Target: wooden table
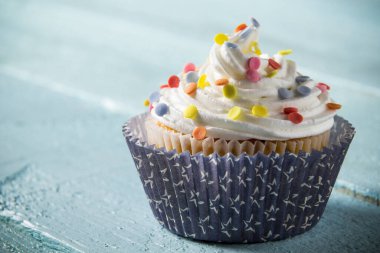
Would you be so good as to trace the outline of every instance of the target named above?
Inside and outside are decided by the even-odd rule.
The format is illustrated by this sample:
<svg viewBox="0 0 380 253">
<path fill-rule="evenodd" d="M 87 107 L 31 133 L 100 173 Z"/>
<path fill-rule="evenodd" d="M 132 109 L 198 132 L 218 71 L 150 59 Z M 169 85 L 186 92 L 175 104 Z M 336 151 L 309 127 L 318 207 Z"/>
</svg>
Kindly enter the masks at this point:
<svg viewBox="0 0 380 253">
<path fill-rule="evenodd" d="M 170 0 L 163 3 L 115 0 L 83 2 L 75 1 L 21 0 L 3 1 L 0 6 L 0 252 L 265 252 L 376 252 L 380 247 L 380 211 L 379 207 L 380 179 L 379 117 L 380 97 L 379 79 L 380 23 L 378 15 L 379 3 L 372 1 L 336 1 L 329 3 L 294 1 L 268 1 L 229 3 L 196 1 L 185 3 Z M 271 54 L 280 49 L 292 48 L 294 53 L 291 57 L 299 64 L 303 73 L 332 85 L 332 96 L 345 107 L 339 113 L 355 124 L 357 134 L 345 161 L 336 186 L 324 215 L 319 224 L 308 233 L 288 240 L 271 243 L 247 245 L 234 245 L 203 243 L 180 238 L 161 228 L 153 218 L 132 160 L 121 133 L 121 126 L 129 117 L 145 110 L 142 104 L 145 98 L 172 74 L 179 72 L 184 64 L 189 61 L 201 64 L 206 57 L 215 33 L 231 31 L 238 23 L 246 22 L 253 14 L 262 24 L 261 48 Z"/>
</svg>

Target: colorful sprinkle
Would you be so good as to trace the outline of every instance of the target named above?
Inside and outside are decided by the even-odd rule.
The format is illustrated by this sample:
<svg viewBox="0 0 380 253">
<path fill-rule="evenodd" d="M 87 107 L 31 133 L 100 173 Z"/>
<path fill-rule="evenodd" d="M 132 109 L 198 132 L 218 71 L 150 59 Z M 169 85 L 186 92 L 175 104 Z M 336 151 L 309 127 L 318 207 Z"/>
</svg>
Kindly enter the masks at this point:
<svg viewBox="0 0 380 253">
<path fill-rule="evenodd" d="M 225 45 L 229 48 L 234 49 L 238 48 L 238 45 L 234 43 L 228 42 L 226 42 Z"/>
<path fill-rule="evenodd" d="M 259 69 L 260 65 L 261 62 L 259 57 L 252 57 L 248 59 L 248 68 L 251 70 L 255 70 Z"/>
<path fill-rule="evenodd" d="M 298 109 L 295 107 L 287 107 L 283 109 L 284 114 L 289 114 L 294 112 L 298 112 Z"/>
<path fill-rule="evenodd" d="M 184 90 L 185 93 L 191 96 L 195 95 L 196 90 L 197 88 L 197 84 L 194 82 L 190 83 L 189 83 Z"/>
<path fill-rule="evenodd" d="M 229 111 L 227 115 L 228 118 L 232 120 L 236 120 L 240 119 L 243 114 L 242 109 L 239 107 L 237 106 L 233 106 L 235 107 L 232 107 Z"/>
<path fill-rule="evenodd" d="M 342 106 L 340 104 L 334 103 L 328 103 L 325 105 L 329 108 L 328 109 L 332 110 L 336 110 L 341 109 Z"/>
<path fill-rule="evenodd" d="M 198 80 L 197 85 L 198 83 L 198 88 L 204 89 L 206 87 L 210 85 L 210 83 L 206 81 L 207 77 L 207 75 L 206 74 L 202 74 Z"/>
<path fill-rule="evenodd" d="M 317 83 L 316 88 L 317 88 L 322 92 L 320 93 L 324 93 L 328 91 L 327 87 L 322 85 L 318 85 Z"/>
<path fill-rule="evenodd" d="M 207 132 L 206 128 L 202 126 L 197 126 L 199 127 L 195 127 L 192 133 L 193 137 L 198 140 L 203 140 L 206 136 Z"/>
<path fill-rule="evenodd" d="M 281 66 L 281 65 L 274 60 L 273 59 L 269 59 L 268 62 L 268 64 L 272 69 L 276 70 L 282 67 Z"/>
<path fill-rule="evenodd" d="M 286 88 L 279 88 L 278 91 L 278 97 L 281 99 L 287 99 L 293 97 L 293 92 L 290 91 Z"/>
<path fill-rule="evenodd" d="M 191 71 L 187 73 L 186 76 L 186 82 L 191 83 L 191 82 L 195 82 L 196 83 L 198 81 L 199 77 L 197 72 Z"/>
<path fill-rule="evenodd" d="M 230 84 L 228 84 L 223 86 L 223 95 L 227 98 L 231 99 L 235 98 L 237 94 L 237 90 L 235 86 Z"/>
<path fill-rule="evenodd" d="M 241 33 L 239 37 L 240 37 L 239 39 L 243 40 L 247 38 L 252 32 L 253 30 L 251 28 L 247 28 L 249 29 L 246 29 Z"/>
<path fill-rule="evenodd" d="M 198 110 L 196 106 L 194 105 L 190 105 L 184 110 L 183 115 L 185 118 L 194 119 L 196 118 L 198 114 Z"/>
<path fill-rule="evenodd" d="M 144 106 L 148 107 L 150 104 L 149 100 L 147 99 L 145 99 L 144 104 Z"/>
<path fill-rule="evenodd" d="M 180 80 L 178 76 L 174 75 L 170 76 L 168 80 L 168 84 L 170 88 L 177 88 L 179 85 Z"/>
<path fill-rule="evenodd" d="M 152 104 L 158 101 L 160 97 L 160 92 L 156 91 L 152 93 L 149 98 L 150 103 Z"/>
<path fill-rule="evenodd" d="M 247 26 L 245 23 L 243 23 L 239 25 L 235 28 L 234 32 L 236 33 L 245 29 Z"/>
<path fill-rule="evenodd" d="M 322 93 L 324 93 L 328 91 L 329 89 L 330 91 L 330 86 L 326 85 L 328 84 L 322 83 L 318 83 L 316 86 L 317 88 L 321 90 Z"/>
<path fill-rule="evenodd" d="M 246 76 L 248 80 L 255 83 L 259 81 L 261 78 L 261 77 L 258 71 L 256 70 L 251 70 L 247 71 L 247 72 Z"/>
<path fill-rule="evenodd" d="M 161 88 L 159 89 L 170 88 L 168 84 L 164 84 L 159 87 Z"/>
<path fill-rule="evenodd" d="M 251 51 L 252 50 L 256 55 L 260 56 L 262 53 L 260 49 L 257 41 L 253 41 L 250 45 L 249 47 Z M 253 47 L 253 51 L 252 49 Z"/>
<path fill-rule="evenodd" d="M 262 52 L 260 48 L 258 47 L 254 49 L 254 53 L 259 56 L 263 53 Z"/>
<path fill-rule="evenodd" d="M 288 121 L 289 119 L 292 123 L 297 124 L 301 123 L 303 120 L 303 116 L 297 112 L 293 112 L 289 114 L 288 115 Z"/>
<path fill-rule="evenodd" d="M 149 111 L 151 112 L 153 108 L 153 105 L 151 103 L 149 106 Z"/>
<path fill-rule="evenodd" d="M 266 76 L 266 77 L 271 78 L 275 76 L 278 72 L 278 70 L 276 70 L 269 72 Z"/>
<path fill-rule="evenodd" d="M 311 79 L 310 78 L 309 76 L 297 76 L 295 80 L 297 84 L 301 84 Z"/>
<path fill-rule="evenodd" d="M 251 111 L 254 116 L 259 117 L 267 117 L 269 115 L 267 107 L 262 105 L 255 105 L 253 106 Z"/>
<path fill-rule="evenodd" d="M 251 21 L 252 23 L 255 28 L 259 28 L 260 26 L 260 24 L 255 18 L 251 17 Z"/>
<path fill-rule="evenodd" d="M 296 89 L 297 94 L 304 97 L 309 95 L 311 93 L 311 89 L 309 87 L 305 86 L 298 86 Z"/>
<path fill-rule="evenodd" d="M 168 113 L 169 109 L 169 107 L 164 103 L 160 103 L 156 105 L 154 109 L 156 114 L 161 117 L 166 114 Z"/>
<path fill-rule="evenodd" d="M 228 36 L 224 34 L 220 34 L 222 33 L 215 35 L 214 39 L 215 43 L 216 43 L 220 45 L 221 45 L 226 41 L 228 40 Z"/>
<path fill-rule="evenodd" d="M 286 50 L 281 50 L 276 53 L 283 56 L 288 55 L 292 53 L 292 49 L 284 49 Z"/>
<path fill-rule="evenodd" d="M 186 73 L 191 71 L 195 71 L 196 70 L 196 66 L 192 63 L 187 63 L 184 68 L 183 72 Z"/>
<path fill-rule="evenodd" d="M 229 80 L 225 78 L 220 78 L 222 79 L 217 79 L 215 82 L 215 83 L 217 86 L 221 86 L 225 85 L 229 83 Z"/>
</svg>

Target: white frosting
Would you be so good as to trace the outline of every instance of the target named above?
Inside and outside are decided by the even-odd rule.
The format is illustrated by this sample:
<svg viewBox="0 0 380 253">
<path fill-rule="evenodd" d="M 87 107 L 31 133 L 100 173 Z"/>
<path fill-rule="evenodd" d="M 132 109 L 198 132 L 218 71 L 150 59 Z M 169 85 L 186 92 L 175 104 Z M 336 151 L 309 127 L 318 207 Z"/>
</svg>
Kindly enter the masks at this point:
<svg viewBox="0 0 380 253">
<path fill-rule="evenodd" d="M 229 37 L 229 42 L 236 44 L 237 48 L 229 47 L 226 43 L 222 45 L 214 44 L 206 62 L 199 70 L 199 75 L 206 74 L 210 86 L 203 89 L 197 88 L 195 96 L 190 96 L 183 91 L 186 85 L 185 74 L 181 74 L 181 80 L 179 88 L 168 88 L 160 90 L 161 96 L 159 103 L 166 103 L 169 107 L 169 113 L 159 117 L 153 109 L 150 114 L 158 121 L 184 134 L 190 134 L 197 125 L 206 127 L 207 135 L 215 138 L 243 140 L 249 139 L 272 140 L 285 140 L 316 135 L 325 132 L 333 126 L 335 111 L 327 109 L 326 104 L 331 101 L 327 92 L 323 93 L 316 86 L 316 82 L 310 80 L 303 84 L 311 89 L 310 95 L 304 97 L 298 96 L 282 100 L 278 96 L 278 88 L 285 88 L 294 89 L 298 86 L 295 81 L 297 75 L 296 64 L 280 55 L 273 55 L 273 59 L 280 63 L 281 67 L 273 78 L 265 77 L 267 73 L 265 69 L 268 65 L 268 57 L 260 55 L 261 64 L 258 70 L 261 76 L 261 80 L 255 83 L 246 80 L 247 60 L 255 55 L 251 52 L 248 53 L 250 44 L 258 39 L 258 30 L 251 26 Z M 222 87 L 214 84 L 216 80 L 222 78 L 228 78 L 229 82 L 236 86 L 238 96 L 232 100 L 223 96 Z M 292 123 L 283 112 L 284 107 L 296 107 L 304 120 L 299 124 Z M 269 111 L 269 116 L 264 118 L 256 117 L 250 113 L 252 106 L 258 104 L 266 106 Z M 243 108 L 244 115 L 242 119 L 236 120 L 228 119 L 227 113 L 234 105 Z M 198 108 L 198 116 L 195 120 L 183 118 L 183 112 L 191 103 Z"/>
</svg>

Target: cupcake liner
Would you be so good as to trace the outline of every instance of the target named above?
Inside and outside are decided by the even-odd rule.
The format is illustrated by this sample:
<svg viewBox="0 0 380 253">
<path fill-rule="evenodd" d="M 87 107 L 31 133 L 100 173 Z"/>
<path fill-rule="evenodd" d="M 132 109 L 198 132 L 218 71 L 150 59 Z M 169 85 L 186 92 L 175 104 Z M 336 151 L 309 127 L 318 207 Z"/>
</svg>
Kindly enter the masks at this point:
<svg viewBox="0 0 380 253">
<path fill-rule="evenodd" d="M 330 130 L 315 136 L 289 140 L 285 141 L 275 141 L 253 140 L 244 141 L 230 140 L 216 139 L 208 137 L 203 140 L 198 140 L 194 138 L 189 134 L 183 134 L 157 123 L 154 119 L 148 116 L 145 122 L 145 126 L 147 131 L 147 144 L 154 144 L 157 149 L 163 147 L 168 151 L 175 149 L 179 153 L 186 151 L 190 152 L 190 154 L 195 154 L 201 152 L 206 156 L 215 152 L 222 156 L 228 153 L 231 153 L 237 156 L 245 152 L 249 155 L 253 155 L 259 152 L 269 155 L 273 151 L 283 155 L 287 151 L 294 153 L 301 151 L 309 152 L 313 149 L 320 150 L 328 144 Z"/>
<path fill-rule="evenodd" d="M 142 114 L 131 119 L 124 125 L 123 132 L 142 182 L 154 215 L 161 225 L 178 235 L 199 240 L 232 243 L 252 243 L 284 239 L 305 232 L 317 224 L 325 208 L 337 176 L 355 132 L 351 124 L 343 118 L 336 116 L 334 125 L 330 133 L 329 145 L 318 151 L 292 153 L 287 151 L 283 155 L 273 152 L 267 155 L 261 152 L 251 155 L 244 153 L 238 156 L 228 153 L 224 156 L 214 153 L 207 156 L 200 152 L 192 155 L 187 151 L 178 153 L 174 150 L 170 151 L 147 144 L 147 133 L 145 128 L 146 114 Z"/>
</svg>

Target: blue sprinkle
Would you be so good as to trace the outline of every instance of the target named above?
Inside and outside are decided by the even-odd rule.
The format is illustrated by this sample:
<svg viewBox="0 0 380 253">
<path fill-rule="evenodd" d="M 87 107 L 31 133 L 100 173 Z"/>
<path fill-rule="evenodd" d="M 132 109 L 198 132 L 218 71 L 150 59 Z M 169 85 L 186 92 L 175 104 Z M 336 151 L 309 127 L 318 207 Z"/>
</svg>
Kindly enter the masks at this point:
<svg viewBox="0 0 380 253">
<path fill-rule="evenodd" d="M 225 42 L 225 44 L 228 48 L 235 49 L 238 47 L 236 44 L 229 42 Z"/>
<path fill-rule="evenodd" d="M 240 37 L 240 39 L 244 39 L 248 37 L 251 33 L 253 30 L 249 27 L 247 28 L 241 32 Z"/>
<path fill-rule="evenodd" d="M 287 99 L 293 97 L 293 93 L 292 92 L 285 88 L 279 88 L 278 91 L 278 97 L 281 99 Z"/>
<path fill-rule="evenodd" d="M 311 93 L 311 89 L 309 87 L 305 86 L 298 86 L 296 89 L 297 93 L 301 96 L 307 96 Z"/>
<path fill-rule="evenodd" d="M 311 78 L 308 76 L 297 76 L 295 80 L 297 84 L 301 84 L 309 80 Z"/>
<path fill-rule="evenodd" d="M 154 108 L 156 114 L 161 117 L 166 114 L 168 113 L 169 109 L 169 108 L 166 104 L 162 103 L 158 103 L 160 104 L 157 104 Z"/>
<path fill-rule="evenodd" d="M 151 104 L 158 101 L 160 97 L 160 92 L 158 91 L 153 92 L 150 96 L 149 99 L 149 100 Z"/>
<path fill-rule="evenodd" d="M 252 23 L 255 28 L 259 28 L 260 26 L 260 24 L 255 18 L 251 17 L 251 21 Z"/>
<path fill-rule="evenodd" d="M 199 78 L 197 72 L 191 71 L 187 73 L 186 78 L 187 83 L 189 83 L 193 82 L 197 83 L 197 82 Z"/>
</svg>

